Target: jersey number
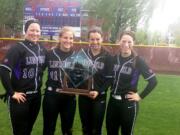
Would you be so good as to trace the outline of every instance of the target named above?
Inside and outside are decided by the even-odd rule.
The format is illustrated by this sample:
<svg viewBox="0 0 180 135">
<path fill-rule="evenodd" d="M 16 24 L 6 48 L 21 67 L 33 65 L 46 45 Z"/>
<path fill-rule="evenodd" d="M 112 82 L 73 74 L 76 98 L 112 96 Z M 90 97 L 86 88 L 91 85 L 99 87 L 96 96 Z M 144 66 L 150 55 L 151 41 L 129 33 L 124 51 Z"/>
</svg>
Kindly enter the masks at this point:
<svg viewBox="0 0 180 135">
<path fill-rule="evenodd" d="M 50 74 L 51 79 L 57 81 L 58 81 L 58 79 L 57 75 L 58 75 L 57 71 L 51 71 Z"/>
<path fill-rule="evenodd" d="M 22 78 L 26 79 L 29 78 L 34 78 L 35 76 L 35 69 L 33 68 L 29 68 L 31 69 L 24 68 L 23 70 L 23 74 Z"/>
</svg>

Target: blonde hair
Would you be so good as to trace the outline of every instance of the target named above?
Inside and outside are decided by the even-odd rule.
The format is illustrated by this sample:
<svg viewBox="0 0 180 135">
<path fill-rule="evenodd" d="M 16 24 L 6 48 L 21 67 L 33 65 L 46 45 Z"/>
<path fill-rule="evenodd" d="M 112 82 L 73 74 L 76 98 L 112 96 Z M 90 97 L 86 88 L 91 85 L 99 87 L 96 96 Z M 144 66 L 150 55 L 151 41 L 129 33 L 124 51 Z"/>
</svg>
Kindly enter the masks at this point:
<svg viewBox="0 0 180 135">
<path fill-rule="evenodd" d="M 73 34 L 73 38 L 75 36 L 74 33 L 73 28 L 70 26 L 65 26 L 61 28 L 59 33 L 59 37 L 60 37 L 66 32 L 72 32 Z"/>
</svg>

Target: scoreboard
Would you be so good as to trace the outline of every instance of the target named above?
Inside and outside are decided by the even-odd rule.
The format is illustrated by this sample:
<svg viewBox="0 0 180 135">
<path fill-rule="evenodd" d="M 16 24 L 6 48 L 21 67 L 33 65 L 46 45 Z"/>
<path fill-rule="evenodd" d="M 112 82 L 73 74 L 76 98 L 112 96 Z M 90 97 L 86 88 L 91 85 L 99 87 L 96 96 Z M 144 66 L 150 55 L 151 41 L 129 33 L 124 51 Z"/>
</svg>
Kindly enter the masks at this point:
<svg viewBox="0 0 180 135">
<path fill-rule="evenodd" d="M 28 19 L 35 18 L 39 20 L 41 24 L 42 34 L 43 35 L 47 35 L 54 36 L 58 35 L 59 29 L 64 26 L 71 26 L 75 28 L 75 30 L 81 31 L 80 30 L 80 15 L 81 5 L 80 0 L 38 0 L 40 1 L 34 0 L 27 0 L 25 1 L 24 10 L 24 22 L 28 20 Z"/>
</svg>

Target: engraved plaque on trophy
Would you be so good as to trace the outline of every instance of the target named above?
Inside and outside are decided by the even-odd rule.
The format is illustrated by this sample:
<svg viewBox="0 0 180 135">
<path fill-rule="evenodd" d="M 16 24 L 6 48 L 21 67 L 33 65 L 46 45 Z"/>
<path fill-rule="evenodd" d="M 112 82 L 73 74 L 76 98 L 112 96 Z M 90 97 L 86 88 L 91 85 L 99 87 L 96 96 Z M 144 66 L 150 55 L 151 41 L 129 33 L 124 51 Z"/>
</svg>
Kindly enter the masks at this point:
<svg viewBox="0 0 180 135">
<path fill-rule="evenodd" d="M 83 49 L 80 50 L 69 57 L 67 58 L 65 63 L 66 63 L 63 69 L 65 74 L 64 77 L 63 82 L 63 86 L 61 91 L 60 92 L 62 93 L 71 94 L 88 95 L 90 90 L 92 77 L 95 73 L 95 68 L 94 68 L 92 60 L 87 56 Z M 72 87 L 69 87 L 68 84 L 71 83 L 72 85 Z M 81 86 L 84 85 L 83 87 Z"/>
</svg>

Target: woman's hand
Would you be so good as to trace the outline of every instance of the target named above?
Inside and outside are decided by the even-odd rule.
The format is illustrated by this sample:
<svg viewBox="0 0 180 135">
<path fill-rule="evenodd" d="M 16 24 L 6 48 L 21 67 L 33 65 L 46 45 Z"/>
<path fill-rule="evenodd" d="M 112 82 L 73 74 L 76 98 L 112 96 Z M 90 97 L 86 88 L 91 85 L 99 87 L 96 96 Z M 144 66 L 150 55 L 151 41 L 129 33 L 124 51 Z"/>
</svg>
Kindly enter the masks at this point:
<svg viewBox="0 0 180 135">
<path fill-rule="evenodd" d="M 26 100 L 26 94 L 21 92 L 15 92 L 13 96 L 11 97 L 16 100 L 17 100 L 18 103 L 22 103 L 20 102 L 24 103 Z"/>
<path fill-rule="evenodd" d="M 126 98 L 130 101 L 137 101 L 137 102 L 141 100 L 141 98 L 138 93 L 132 92 L 133 91 L 129 92 L 126 96 Z"/>
<path fill-rule="evenodd" d="M 90 91 L 89 93 L 89 97 L 93 99 L 95 99 L 98 95 L 99 93 L 96 91 Z"/>
</svg>

